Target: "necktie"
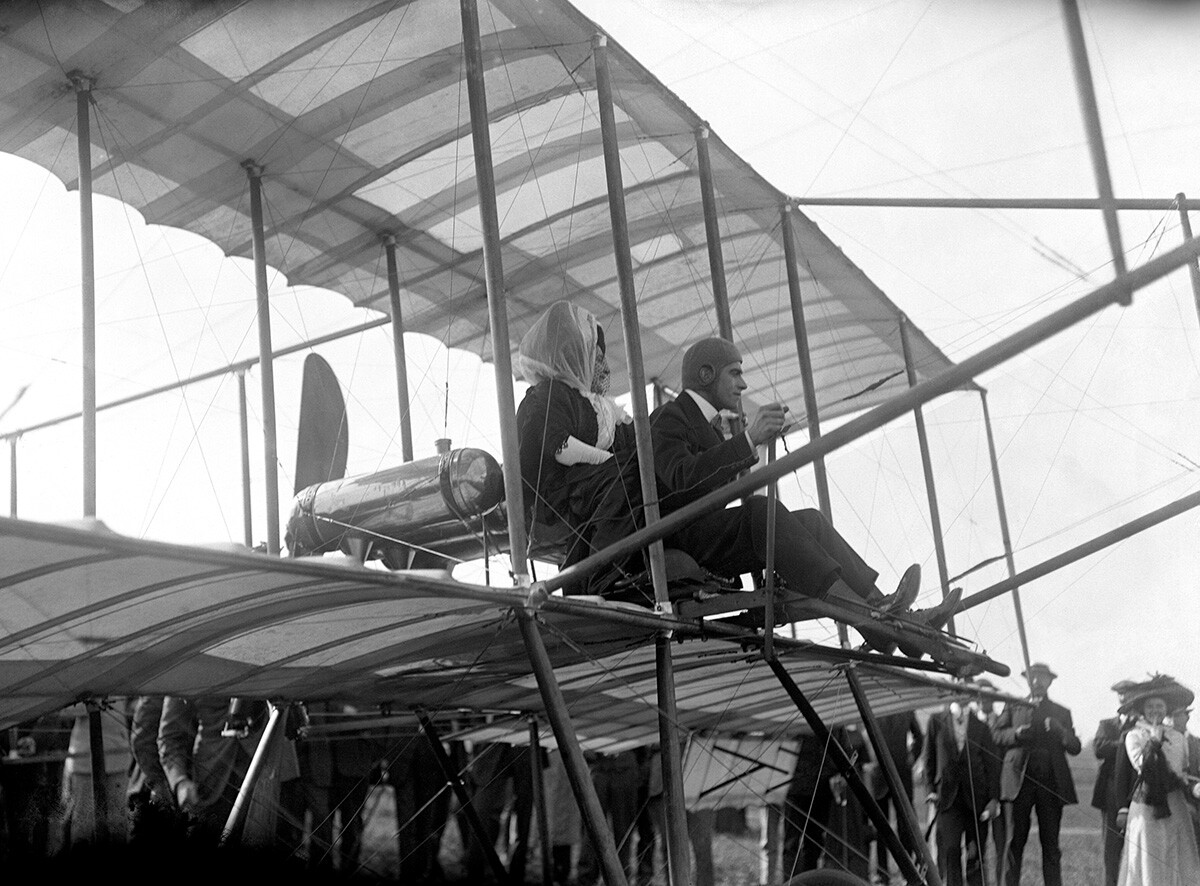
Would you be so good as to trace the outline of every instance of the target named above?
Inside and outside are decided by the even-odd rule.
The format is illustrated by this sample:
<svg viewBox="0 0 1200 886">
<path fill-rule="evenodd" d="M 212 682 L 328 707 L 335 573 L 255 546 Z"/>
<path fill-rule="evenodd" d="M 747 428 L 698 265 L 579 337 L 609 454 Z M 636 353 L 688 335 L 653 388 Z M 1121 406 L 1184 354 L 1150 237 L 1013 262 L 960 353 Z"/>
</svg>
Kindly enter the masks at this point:
<svg viewBox="0 0 1200 886">
<path fill-rule="evenodd" d="M 725 423 L 722 414 L 718 413 L 710 420 L 710 424 L 719 437 L 723 440 L 727 439 L 728 435 L 726 429 Z"/>
</svg>

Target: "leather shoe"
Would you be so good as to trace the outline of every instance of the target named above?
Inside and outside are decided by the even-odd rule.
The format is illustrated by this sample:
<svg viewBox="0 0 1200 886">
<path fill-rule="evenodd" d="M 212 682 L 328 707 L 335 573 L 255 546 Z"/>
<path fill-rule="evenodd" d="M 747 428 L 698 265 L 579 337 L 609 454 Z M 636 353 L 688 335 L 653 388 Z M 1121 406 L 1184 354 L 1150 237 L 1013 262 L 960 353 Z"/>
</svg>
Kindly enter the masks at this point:
<svg viewBox="0 0 1200 886">
<path fill-rule="evenodd" d="M 916 599 L 920 588 L 921 572 L 919 564 L 914 563 L 905 570 L 893 594 L 884 598 L 877 607 L 887 614 L 902 614 L 907 613 Z"/>
<path fill-rule="evenodd" d="M 933 607 L 910 613 L 908 617 L 912 620 L 920 622 L 930 629 L 939 630 L 945 625 L 956 611 L 962 596 L 962 588 L 953 588 L 940 603 Z"/>
</svg>

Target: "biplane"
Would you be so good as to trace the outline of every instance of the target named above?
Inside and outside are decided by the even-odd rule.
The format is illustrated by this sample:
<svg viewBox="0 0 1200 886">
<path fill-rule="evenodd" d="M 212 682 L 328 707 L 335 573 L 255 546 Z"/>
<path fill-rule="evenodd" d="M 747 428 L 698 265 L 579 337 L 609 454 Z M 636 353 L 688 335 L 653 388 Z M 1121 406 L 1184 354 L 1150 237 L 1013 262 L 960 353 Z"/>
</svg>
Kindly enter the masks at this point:
<svg viewBox="0 0 1200 886">
<path fill-rule="evenodd" d="M 772 186 L 641 64 L 565 0 L 295 2 L 76 2 L 7 3 L 0 12 L 0 40 L 10 85 L 0 102 L 0 150 L 34 161 L 80 194 L 85 318 L 95 316 L 90 199 L 97 192 L 133 205 L 149 223 L 188 230 L 253 264 L 259 357 L 241 366 L 260 373 L 265 545 L 251 551 L 249 443 L 242 423 L 245 543 L 200 547 L 109 532 L 96 479 L 96 413 L 122 404 L 96 402 L 94 332 L 84 332 L 84 427 L 84 521 L 74 524 L 35 522 L 12 517 L 0 522 L 4 649 L 0 659 L 0 725 L 15 725 L 75 702 L 141 694 L 270 698 L 276 705 L 341 698 L 433 732 L 464 711 L 489 714 L 465 733 L 475 741 L 552 742 L 561 751 L 609 884 L 626 879 L 588 778 L 583 753 L 660 744 L 668 807 L 669 882 L 689 883 L 681 735 L 780 736 L 860 720 L 875 740 L 875 717 L 981 694 L 969 677 L 1011 670 L 959 636 L 929 637 L 900 621 L 884 628 L 928 644 L 929 661 L 854 649 L 845 631 L 832 643 L 730 626 L 712 615 L 776 602 L 769 569 L 757 591 L 672 583 L 659 545 L 681 523 L 811 467 L 821 510 L 831 510 L 824 458 L 901 416 L 913 415 L 923 436 L 922 407 L 949 391 L 980 391 L 976 377 L 1191 262 L 1200 251 L 1193 238 L 1129 270 L 1115 232 L 1113 280 L 961 361 L 953 363 L 801 210 L 800 202 Z M 683 348 L 700 335 L 719 334 L 739 344 L 752 393 L 801 405 L 808 441 L 689 507 L 648 523 L 618 545 L 556 572 L 554 546 L 531 548 L 516 464 L 514 344 L 550 302 L 573 299 L 607 323 L 611 362 L 643 430 L 653 397 L 668 396 Z M 402 463 L 346 478 L 345 408 L 325 408 L 297 431 L 302 452 L 314 427 L 319 458 L 299 458 L 292 484 L 280 478 L 274 362 L 290 353 L 311 353 L 336 336 L 280 350 L 272 343 L 269 267 L 297 285 L 329 289 L 379 316 L 351 331 L 391 326 Z M 494 366 L 500 451 L 444 445 L 434 458 L 414 458 L 404 333 L 425 332 Z M 650 606 L 560 594 L 562 586 L 628 551 L 647 550 Z M 845 755 L 834 756 L 911 883 L 940 883 L 928 852 L 909 855 Z M 1008 577 L 964 600 L 963 611 L 1016 589 L 1062 563 L 1017 573 L 1007 550 Z M 508 581 L 463 581 L 450 567 L 502 553 Z M 1097 149 L 1098 208 L 1112 233 L 1118 207 Z M 927 453 L 923 455 L 936 545 L 940 531 Z M 1125 531 L 1134 532 L 1194 504 L 1190 499 Z M 950 591 L 949 569 L 938 545 L 938 590 Z M 826 608 L 813 615 L 853 624 L 857 614 Z M 6 433 L 15 451 L 39 426 Z M 280 740 L 283 718 L 274 715 L 264 741 Z M 285 489 L 297 495 L 285 539 Z M 1088 85 L 1086 58 L 1075 52 L 1078 79 Z M 912 809 L 902 822 L 923 846 Z M 337 384 L 315 369 L 313 386 Z M 1066 552 L 1065 563 L 1099 547 Z"/>
</svg>

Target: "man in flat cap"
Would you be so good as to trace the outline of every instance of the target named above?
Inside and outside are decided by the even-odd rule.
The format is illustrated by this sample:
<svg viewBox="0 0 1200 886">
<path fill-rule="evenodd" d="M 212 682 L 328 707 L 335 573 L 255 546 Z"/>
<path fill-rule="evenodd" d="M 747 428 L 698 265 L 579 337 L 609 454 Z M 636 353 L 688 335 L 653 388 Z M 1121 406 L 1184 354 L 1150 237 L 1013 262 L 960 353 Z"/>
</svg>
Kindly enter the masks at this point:
<svg viewBox="0 0 1200 886">
<path fill-rule="evenodd" d="M 1047 886 L 1062 886 L 1059 834 L 1064 806 L 1078 802 L 1066 754 L 1079 755 L 1082 744 L 1075 733 L 1070 710 L 1050 700 L 1046 693 L 1056 675 L 1045 663 L 1032 663 L 1024 673 L 1030 688 L 1030 705 L 1007 704 L 1001 713 L 993 730 L 996 745 L 1005 753 L 1001 775 L 1001 798 L 1005 807 L 1009 846 L 1005 862 L 1006 886 L 1019 886 L 1023 854 L 1030 828 L 1032 814 L 1036 810 L 1042 854 L 1043 883 Z"/>
<path fill-rule="evenodd" d="M 746 388 L 739 351 L 729 340 L 710 337 L 691 346 L 682 359 L 683 394 L 655 410 L 651 417 L 654 463 L 662 511 L 669 514 L 732 481 L 758 461 L 758 447 L 782 436 L 787 424 L 786 408 L 779 403 L 764 404 L 746 429 L 731 432 L 719 423 L 724 415 L 741 416 L 741 394 Z M 957 589 L 938 606 L 918 612 L 908 611 L 919 589 L 919 566 L 910 566 L 895 593 L 886 597 L 875 584 L 878 575 L 814 508 L 793 512 L 777 504 L 775 571 L 792 591 L 822 599 L 839 599 L 919 620 L 936 629 L 947 622 L 962 592 Z M 667 546 L 681 549 L 714 574 L 732 577 L 763 569 L 766 561 L 767 499 L 755 494 L 738 507 L 717 510 L 697 518 L 665 541 Z M 887 655 L 896 647 L 864 624 L 858 628 L 870 646 Z M 776 614 L 778 624 L 797 620 L 785 612 Z M 907 656 L 920 657 L 921 651 L 900 646 Z"/>
<path fill-rule="evenodd" d="M 1092 798 L 1092 807 L 1102 811 L 1105 879 L 1105 886 L 1117 886 L 1120 858 L 1123 842 L 1123 834 L 1116 821 L 1118 809 L 1128 804 L 1128 797 L 1119 797 L 1116 778 L 1118 756 L 1125 754 L 1124 739 L 1126 733 L 1136 718 L 1129 715 L 1123 715 L 1118 712 L 1117 716 L 1106 718 L 1100 721 L 1093 743 L 1094 755 L 1101 761 L 1096 780 Z M 1111 687 L 1118 697 L 1118 710 L 1128 702 L 1129 690 L 1137 685 L 1134 681 L 1120 680 Z"/>
</svg>

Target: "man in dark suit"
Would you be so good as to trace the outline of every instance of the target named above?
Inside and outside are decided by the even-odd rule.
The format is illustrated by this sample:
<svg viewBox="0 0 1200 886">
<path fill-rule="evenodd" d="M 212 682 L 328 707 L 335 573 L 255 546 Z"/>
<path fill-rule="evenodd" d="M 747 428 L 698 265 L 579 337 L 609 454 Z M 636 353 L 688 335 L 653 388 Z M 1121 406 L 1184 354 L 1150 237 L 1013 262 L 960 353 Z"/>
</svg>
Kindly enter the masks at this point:
<svg viewBox="0 0 1200 886">
<path fill-rule="evenodd" d="M 1117 886 L 1120 859 L 1124 835 L 1115 821 L 1120 808 L 1128 804 L 1128 797 L 1120 797 L 1116 785 L 1116 765 L 1120 755 L 1125 755 L 1124 737 L 1135 718 L 1119 715 L 1101 720 L 1093 742 L 1094 755 L 1101 761 L 1094 788 L 1091 805 L 1103 813 L 1103 831 L 1105 886 Z M 1112 690 L 1118 694 L 1119 707 L 1124 705 L 1128 699 L 1128 690 L 1136 685 L 1133 681 L 1122 680 L 1112 686 Z"/>
<path fill-rule="evenodd" d="M 1000 814 L 1000 756 L 986 725 L 965 705 L 955 702 L 946 710 L 931 717 L 927 729 L 925 761 L 925 774 L 928 791 L 927 801 L 937 808 L 938 867 L 945 886 L 982 886 L 987 828 L 987 823 Z M 966 878 L 962 875 L 965 843 Z"/>
<path fill-rule="evenodd" d="M 907 711 L 876 718 L 888 752 L 896 768 L 904 791 L 910 805 L 913 798 L 913 763 L 922 756 L 924 737 L 915 712 Z M 876 762 L 875 796 L 885 817 L 890 817 L 890 809 L 894 809 L 898 831 L 904 840 L 908 830 L 904 825 L 902 800 L 894 796 L 881 771 L 883 762 Z M 880 837 L 875 842 L 876 868 L 876 880 L 883 883 L 890 882 L 888 857 L 889 851 L 885 841 Z"/>
<path fill-rule="evenodd" d="M 758 463 L 757 448 L 781 436 L 787 426 L 786 407 L 776 403 L 763 405 L 747 428 L 730 434 L 713 425 L 724 415 L 741 416 L 741 393 L 746 389 L 739 352 L 730 341 L 711 337 L 691 346 L 684 355 L 682 369 L 683 394 L 655 410 L 650 420 L 661 510 L 668 514 L 733 481 L 740 473 Z M 793 512 L 777 504 L 775 570 L 790 590 L 821 599 L 839 599 L 893 613 L 907 613 L 909 617 L 940 629 L 952 613 L 958 597 L 955 593 L 937 606 L 920 612 L 908 612 L 919 586 L 919 568 L 910 567 L 895 594 L 886 597 L 875 584 L 878 575 L 814 508 Z M 730 577 L 763 569 L 766 561 L 767 498 L 759 495 L 747 498 L 741 506 L 717 510 L 699 517 L 666 540 L 667 546 L 682 549 L 711 572 Z M 859 629 L 871 647 L 888 654 L 896 647 L 864 625 Z M 901 649 L 907 654 L 920 657 L 920 650 Z M 783 611 L 781 623 L 796 620 Z"/>
<path fill-rule="evenodd" d="M 1031 692 L 1031 705 L 1006 705 L 993 730 L 994 741 L 1005 753 L 1001 777 L 1001 798 L 1005 805 L 1009 845 L 1006 861 L 1006 886 L 1019 886 L 1023 853 L 1029 832 L 1032 814 L 1036 810 L 1042 854 L 1043 879 L 1045 886 L 1062 886 L 1059 836 L 1063 806 L 1078 802 L 1066 754 L 1079 755 L 1082 745 L 1074 730 L 1070 711 L 1046 697 L 1047 688 L 1057 676 L 1045 663 L 1033 663 L 1025 673 Z"/>
</svg>

